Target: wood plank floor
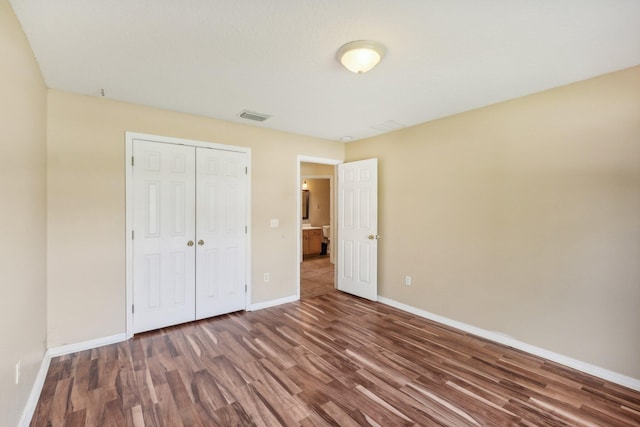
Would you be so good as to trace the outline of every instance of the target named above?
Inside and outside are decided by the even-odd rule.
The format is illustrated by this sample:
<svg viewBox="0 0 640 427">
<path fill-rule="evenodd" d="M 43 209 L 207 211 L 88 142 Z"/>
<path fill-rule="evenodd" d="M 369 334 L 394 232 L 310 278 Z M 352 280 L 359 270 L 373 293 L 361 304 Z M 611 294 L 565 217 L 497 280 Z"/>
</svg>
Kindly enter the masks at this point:
<svg viewBox="0 0 640 427">
<path fill-rule="evenodd" d="M 301 298 L 320 295 L 335 291 L 334 280 L 334 266 L 330 261 L 330 256 L 306 257 L 300 267 L 300 279 L 301 283 L 300 292 Z"/>
<path fill-rule="evenodd" d="M 131 340 L 53 359 L 31 426 L 227 426 L 240 425 L 273 426 L 352 426 L 361 425 L 384 426 L 422 425 L 427 426 L 640 426 L 640 393 L 535 357 L 379 304 L 334 292 L 251 313 L 237 313 L 138 335 Z"/>
</svg>

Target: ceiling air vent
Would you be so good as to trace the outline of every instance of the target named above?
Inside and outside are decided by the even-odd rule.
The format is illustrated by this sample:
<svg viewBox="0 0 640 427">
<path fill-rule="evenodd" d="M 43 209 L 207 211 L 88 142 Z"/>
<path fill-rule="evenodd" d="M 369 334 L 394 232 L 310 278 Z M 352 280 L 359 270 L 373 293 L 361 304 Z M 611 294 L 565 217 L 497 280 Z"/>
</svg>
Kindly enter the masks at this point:
<svg viewBox="0 0 640 427">
<path fill-rule="evenodd" d="M 270 116 L 265 114 L 257 113 L 245 110 L 241 112 L 239 116 L 242 118 L 250 120 L 262 122 L 269 118 Z"/>
</svg>

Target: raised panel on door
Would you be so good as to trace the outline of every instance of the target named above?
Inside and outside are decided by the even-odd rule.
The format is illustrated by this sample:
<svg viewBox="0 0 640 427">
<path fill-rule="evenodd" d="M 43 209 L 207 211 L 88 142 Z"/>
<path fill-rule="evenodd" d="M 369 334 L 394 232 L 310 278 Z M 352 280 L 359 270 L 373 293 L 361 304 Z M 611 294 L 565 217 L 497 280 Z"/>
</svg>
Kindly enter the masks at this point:
<svg viewBox="0 0 640 427">
<path fill-rule="evenodd" d="M 377 158 L 338 165 L 338 232 L 337 236 L 338 244 L 338 289 L 371 300 L 377 300 Z"/>
<path fill-rule="evenodd" d="M 134 222 L 133 257 L 133 297 L 134 309 L 133 322 L 134 332 L 141 332 L 193 320 L 195 301 L 195 247 L 187 245 L 195 237 L 195 151 L 193 147 L 136 140 L 132 143 L 135 162 L 133 169 L 133 217 Z"/>
<path fill-rule="evenodd" d="M 244 309 L 246 305 L 245 293 L 246 279 L 246 193 L 247 189 L 246 166 L 246 157 L 244 153 L 226 151 L 197 147 L 197 219 L 196 234 L 198 243 L 196 265 L 196 318 L 199 319 Z"/>
</svg>

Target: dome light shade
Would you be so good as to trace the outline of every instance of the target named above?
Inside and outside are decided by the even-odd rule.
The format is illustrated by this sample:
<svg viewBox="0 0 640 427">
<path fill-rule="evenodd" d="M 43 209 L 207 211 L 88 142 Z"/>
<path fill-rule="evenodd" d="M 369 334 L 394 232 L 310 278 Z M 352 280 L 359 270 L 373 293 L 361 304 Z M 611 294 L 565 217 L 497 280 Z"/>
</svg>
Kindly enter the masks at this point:
<svg viewBox="0 0 640 427">
<path fill-rule="evenodd" d="M 336 56 L 338 60 L 345 68 L 354 73 L 361 74 L 369 71 L 377 65 L 383 57 L 384 49 L 380 44 L 372 41 L 361 40 L 350 42 L 342 46 L 337 52 Z"/>
</svg>

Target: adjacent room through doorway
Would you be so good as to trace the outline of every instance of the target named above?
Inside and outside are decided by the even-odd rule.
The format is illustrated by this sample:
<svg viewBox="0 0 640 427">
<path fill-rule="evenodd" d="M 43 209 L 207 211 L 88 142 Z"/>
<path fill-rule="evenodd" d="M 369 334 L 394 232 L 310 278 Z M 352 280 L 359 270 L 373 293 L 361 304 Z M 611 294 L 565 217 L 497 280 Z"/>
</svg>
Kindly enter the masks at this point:
<svg viewBox="0 0 640 427">
<path fill-rule="evenodd" d="M 301 230 L 300 298 L 319 295 L 335 291 L 335 271 L 332 253 L 332 225 L 334 207 L 333 202 L 333 189 L 334 165 L 305 162 L 300 162 L 301 210 L 300 220 Z"/>
</svg>

